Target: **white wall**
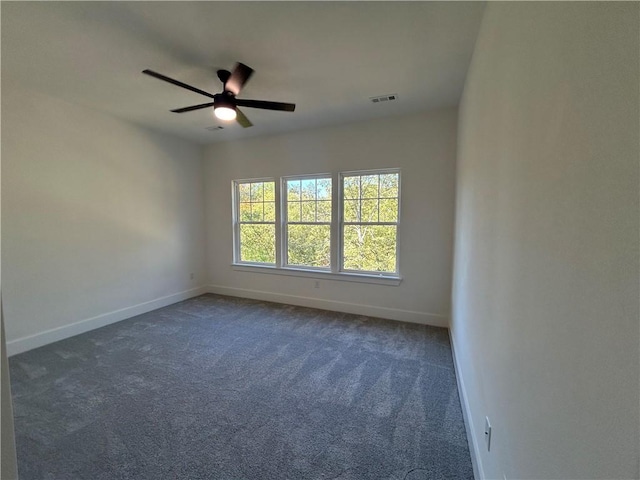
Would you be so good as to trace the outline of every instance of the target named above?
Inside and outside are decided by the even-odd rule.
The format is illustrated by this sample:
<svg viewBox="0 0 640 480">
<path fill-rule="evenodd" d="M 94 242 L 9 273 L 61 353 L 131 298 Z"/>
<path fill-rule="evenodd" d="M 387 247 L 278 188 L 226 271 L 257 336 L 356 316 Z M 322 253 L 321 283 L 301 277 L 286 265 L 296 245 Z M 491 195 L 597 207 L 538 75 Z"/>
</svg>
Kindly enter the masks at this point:
<svg viewBox="0 0 640 480">
<path fill-rule="evenodd" d="M 452 257 L 456 132 L 457 115 L 454 108 L 434 112 L 260 138 L 215 144 L 205 149 L 205 161 L 208 270 L 212 291 L 234 295 L 245 296 L 440 325 L 448 325 Z M 233 271 L 232 266 L 231 181 L 237 179 L 381 168 L 400 167 L 402 178 L 401 218 L 399 252 L 400 270 L 403 280 L 400 286 L 385 286 L 327 280 L 321 280 L 321 288 L 314 289 L 314 279 Z"/>
<path fill-rule="evenodd" d="M 639 3 L 488 3 L 460 108 L 458 152 L 457 204 L 452 332 L 460 377 L 464 384 L 475 438 L 479 443 L 481 464 L 486 478 L 557 479 L 626 479 L 639 477 L 639 217 L 638 213 L 639 149 L 639 52 Z M 482 440 L 485 414 L 490 416 L 493 426 L 492 450 L 487 454 Z"/>
<path fill-rule="evenodd" d="M 2 82 L 2 261 L 4 313 L 9 353 L 20 351 L 139 313 L 196 293 L 193 289 L 202 285 L 205 279 L 202 162 L 202 149 L 190 143 L 146 130 L 90 109 L 70 104 Z"/>
</svg>

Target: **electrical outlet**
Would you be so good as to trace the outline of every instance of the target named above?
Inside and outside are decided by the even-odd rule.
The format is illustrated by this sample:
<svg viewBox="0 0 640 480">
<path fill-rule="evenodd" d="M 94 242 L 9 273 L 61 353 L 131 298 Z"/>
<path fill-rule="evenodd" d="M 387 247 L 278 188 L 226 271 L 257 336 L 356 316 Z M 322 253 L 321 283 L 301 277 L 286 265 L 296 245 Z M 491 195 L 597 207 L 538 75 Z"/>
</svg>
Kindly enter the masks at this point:
<svg viewBox="0 0 640 480">
<path fill-rule="evenodd" d="M 314 284 L 314 288 L 320 288 L 320 281 L 316 280 Z"/>
<path fill-rule="evenodd" d="M 491 441 L 491 425 L 488 417 L 485 417 L 485 418 L 484 438 L 487 449 L 487 451 L 490 451 Z"/>
</svg>

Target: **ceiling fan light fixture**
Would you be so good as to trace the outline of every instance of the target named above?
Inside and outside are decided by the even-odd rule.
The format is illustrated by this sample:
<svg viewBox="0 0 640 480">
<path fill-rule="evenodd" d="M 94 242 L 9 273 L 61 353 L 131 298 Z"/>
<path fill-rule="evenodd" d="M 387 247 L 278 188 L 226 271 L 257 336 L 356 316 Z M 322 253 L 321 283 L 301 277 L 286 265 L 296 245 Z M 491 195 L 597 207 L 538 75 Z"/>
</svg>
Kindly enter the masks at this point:
<svg viewBox="0 0 640 480">
<path fill-rule="evenodd" d="M 214 97 L 214 115 L 218 118 L 222 120 L 232 120 L 236 119 L 237 114 L 236 110 L 236 106 L 233 98 L 225 93 L 226 94 L 216 94 Z"/>
<path fill-rule="evenodd" d="M 217 118 L 223 120 L 234 120 L 237 115 L 235 108 L 227 106 L 214 106 L 214 113 Z"/>
</svg>

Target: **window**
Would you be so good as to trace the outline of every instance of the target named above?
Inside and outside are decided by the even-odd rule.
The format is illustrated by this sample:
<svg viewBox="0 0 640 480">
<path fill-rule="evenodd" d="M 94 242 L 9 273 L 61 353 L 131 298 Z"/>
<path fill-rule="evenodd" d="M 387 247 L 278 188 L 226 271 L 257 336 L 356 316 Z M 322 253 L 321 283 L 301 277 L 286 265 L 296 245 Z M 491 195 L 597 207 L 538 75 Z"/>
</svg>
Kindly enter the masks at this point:
<svg viewBox="0 0 640 480">
<path fill-rule="evenodd" d="M 397 237 L 399 202 L 399 173 L 389 173 L 344 174 L 342 190 L 343 203 L 342 242 L 342 269 L 346 271 L 356 271 L 397 273 Z"/>
<path fill-rule="evenodd" d="M 332 181 L 330 177 L 305 177 L 285 179 L 284 184 L 286 195 L 286 217 L 285 224 L 286 252 L 285 265 L 302 266 L 330 269 L 331 264 L 331 257 L 330 253 L 331 241 L 332 195 Z"/>
<path fill-rule="evenodd" d="M 276 264 L 276 222 L 275 181 L 237 181 L 235 185 L 235 197 L 236 239 L 235 260 L 240 262 Z"/>
<path fill-rule="evenodd" d="M 264 271 L 300 276 L 329 275 L 333 278 L 378 283 L 399 284 L 398 255 L 398 239 L 400 192 L 400 172 L 396 169 L 284 177 L 277 181 L 272 178 L 234 181 L 234 262 L 239 270 L 248 269 L 257 271 L 255 267 L 271 267 Z"/>
</svg>

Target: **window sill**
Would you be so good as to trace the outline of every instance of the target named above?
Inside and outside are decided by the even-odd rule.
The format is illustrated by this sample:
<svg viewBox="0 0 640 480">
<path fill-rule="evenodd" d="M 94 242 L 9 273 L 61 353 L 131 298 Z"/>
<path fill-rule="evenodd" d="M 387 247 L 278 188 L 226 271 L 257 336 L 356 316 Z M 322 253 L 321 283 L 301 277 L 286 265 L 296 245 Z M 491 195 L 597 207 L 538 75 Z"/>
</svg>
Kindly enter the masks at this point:
<svg viewBox="0 0 640 480">
<path fill-rule="evenodd" d="M 402 280 L 401 277 L 387 275 L 365 274 L 354 273 L 348 272 L 336 273 L 319 270 L 285 267 L 245 264 L 231 264 L 232 269 L 236 271 L 291 276 L 340 281 L 364 283 L 392 286 L 399 286 Z"/>
</svg>

